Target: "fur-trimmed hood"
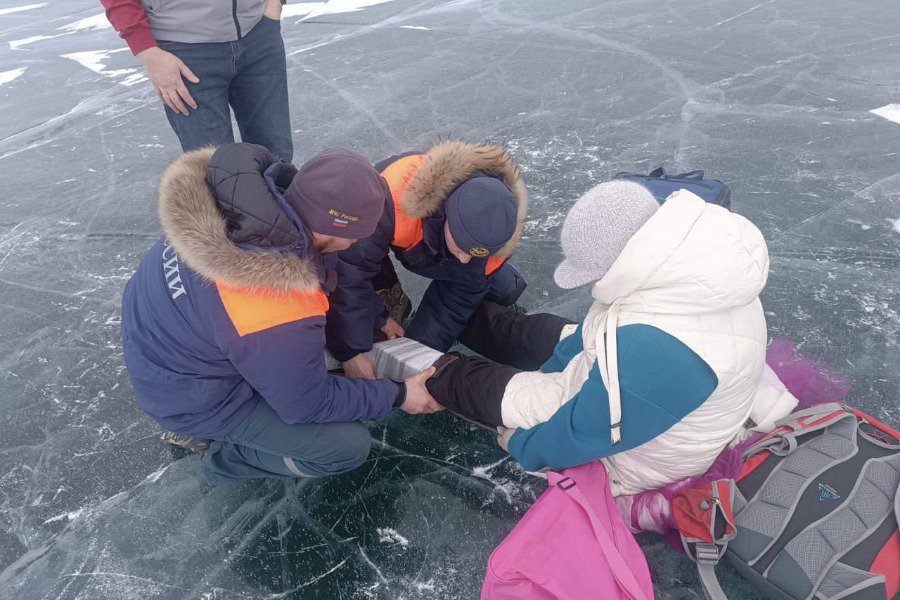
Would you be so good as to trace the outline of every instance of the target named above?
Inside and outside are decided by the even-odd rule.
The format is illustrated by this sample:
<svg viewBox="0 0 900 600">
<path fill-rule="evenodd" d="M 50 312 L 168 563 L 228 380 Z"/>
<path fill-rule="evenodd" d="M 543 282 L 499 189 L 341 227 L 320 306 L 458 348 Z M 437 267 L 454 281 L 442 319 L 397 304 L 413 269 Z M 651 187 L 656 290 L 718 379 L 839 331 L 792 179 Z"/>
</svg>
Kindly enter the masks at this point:
<svg viewBox="0 0 900 600">
<path fill-rule="evenodd" d="M 302 257 L 293 252 L 247 250 L 237 247 L 226 234 L 226 222 L 206 181 L 206 171 L 214 152 L 214 148 L 204 148 L 183 154 L 166 169 L 159 185 L 158 213 L 162 229 L 169 243 L 182 261 L 195 272 L 205 279 L 232 287 L 247 289 L 264 289 L 282 292 L 312 292 L 320 288 L 319 271 L 313 257 Z"/>
<path fill-rule="evenodd" d="M 527 192 L 518 167 L 507 150 L 501 146 L 489 144 L 475 144 L 459 141 L 446 141 L 438 144 L 428 151 L 425 160 L 411 180 L 401 201 L 404 212 L 415 218 L 429 217 L 442 205 L 453 190 L 467 180 L 477 171 L 496 176 L 501 176 L 505 185 L 513 192 L 518 204 L 516 227 L 513 235 L 497 254 L 501 256 L 510 256 L 518 246 L 527 210 Z"/>
</svg>

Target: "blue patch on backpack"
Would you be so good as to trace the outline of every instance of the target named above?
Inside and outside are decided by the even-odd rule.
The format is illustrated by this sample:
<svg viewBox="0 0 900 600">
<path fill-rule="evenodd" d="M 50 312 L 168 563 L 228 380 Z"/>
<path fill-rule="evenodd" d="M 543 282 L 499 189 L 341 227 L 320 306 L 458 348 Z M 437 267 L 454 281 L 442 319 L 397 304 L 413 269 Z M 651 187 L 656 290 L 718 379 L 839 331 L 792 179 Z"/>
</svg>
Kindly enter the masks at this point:
<svg viewBox="0 0 900 600">
<path fill-rule="evenodd" d="M 824 484 L 820 483 L 818 484 L 819 500 L 820 502 L 828 500 L 839 500 L 841 497 L 833 488 Z"/>
</svg>

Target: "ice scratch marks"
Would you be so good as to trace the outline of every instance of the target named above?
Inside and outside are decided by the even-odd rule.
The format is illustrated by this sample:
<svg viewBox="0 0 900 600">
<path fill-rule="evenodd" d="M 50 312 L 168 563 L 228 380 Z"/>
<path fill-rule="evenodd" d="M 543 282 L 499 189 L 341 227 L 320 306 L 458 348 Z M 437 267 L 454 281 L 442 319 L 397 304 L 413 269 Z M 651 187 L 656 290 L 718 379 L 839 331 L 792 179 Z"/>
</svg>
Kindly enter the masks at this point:
<svg viewBox="0 0 900 600">
<path fill-rule="evenodd" d="M 164 588 L 188 591 L 186 588 L 175 586 L 150 579 L 124 573 L 108 572 L 95 571 L 83 573 L 82 572 L 65 574 L 59 576 L 63 578 L 82 577 L 113 577 L 139 581 Z"/>
<path fill-rule="evenodd" d="M 876 109 L 870 110 L 871 113 L 896 123 L 900 123 L 900 104 L 896 103 L 892 103 Z"/>
<path fill-rule="evenodd" d="M 27 69 L 27 67 L 23 67 L 1 72 L 0 73 L 0 85 L 2 85 L 13 81 L 22 75 Z"/>
<path fill-rule="evenodd" d="M 117 53 L 124 52 L 128 48 L 121 48 L 113 50 L 100 50 L 79 52 L 62 55 L 62 57 L 76 62 L 88 69 L 94 72 L 114 80 L 121 85 L 128 87 L 147 80 L 146 76 L 142 73 L 138 72 L 136 68 L 113 69 L 107 69 L 106 65 L 111 55 Z"/>
<path fill-rule="evenodd" d="M 0 9 L 0 16 L 4 16 L 10 14 L 32 10 L 43 7 L 48 5 L 47 1 L 42 3 L 39 3 L 26 5 L 22 5 L 8 8 Z"/>
<path fill-rule="evenodd" d="M 363 559 L 372 569 L 378 577 L 381 582 L 386 585 L 390 582 L 385 578 L 383 574 L 376 564 L 369 558 L 362 546 L 358 544 L 357 547 L 360 555 Z"/>
<path fill-rule="evenodd" d="M 754 6 L 747 10 L 740 13 L 729 18 L 719 22 L 707 28 L 708 29 L 712 29 L 735 20 L 748 14 L 753 12 L 758 9 L 769 4 L 772 4 L 776 0 L 769 0 Z"/>
<path fill-rule="evenodd" d="M 315 583 L 341 568 L 351 558 L 348 557 L 338 563 L 330 569 L 319 575 L 290 590 L 283 592 L 266 596 L 265 595 L 265 600 L 277 600 L 288 597 L 299 590 Z"/>
</svg>

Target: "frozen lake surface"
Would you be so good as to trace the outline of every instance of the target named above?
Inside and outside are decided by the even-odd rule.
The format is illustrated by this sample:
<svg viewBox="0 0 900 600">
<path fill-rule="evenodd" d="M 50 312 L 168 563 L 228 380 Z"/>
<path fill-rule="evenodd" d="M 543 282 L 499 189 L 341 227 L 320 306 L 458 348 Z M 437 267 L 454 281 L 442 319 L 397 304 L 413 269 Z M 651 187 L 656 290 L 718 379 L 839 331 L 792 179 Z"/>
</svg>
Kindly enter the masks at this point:
<svg viewBox="0 0 900 600">
<path fill-rule="evenodd" d="M 94 0 L 56 1 L 0 0 L 0 458 L 0 598 L 13 600 L 198 599 L 471 599 L 477 596 L 488 555 L 542 489 L 504 456 L 490 436 L 446 415 L 412 418 L 400 415 L 371 426 L 376 448 L 360 470 L 329 481 L 267 482 L 210 488 L 200 479 L 196 457 L 175 458 L 133 402 L 118 342 L 120 292 L 142 254 L 158 236 L 154 189 L 165 164 L 180 151 L 156 96 Z M 517 263 L 530 281 L 523 305 L 578 317 L 589 303 L 585 290 L 565 294 L 552 284 L 559 226 L 570 202 L 588 187 L 621 171 L 702 169 L 732 185 L 734 209 L 759 224 L 771 246 L 772 274 L 764 298 L 772 336 L 790 338 L 853 381 L 849 401 L 895 425 L 900 417 L 900 20 L 895 0 L 703 1 L 474 1 L 399 0 L 290 4 L 284 21 L 297 163 L 329 146 L 349 146 L 376 160 L 449 137 L 505 142 L 522 165 L 533 203 Z M 644 541 L 660 599 L 700 597 L 689 562 L 671 553 L 657 537 Z M 757 597 L 723 567 L 726 591 L 732 599 Z"/>
</svg>

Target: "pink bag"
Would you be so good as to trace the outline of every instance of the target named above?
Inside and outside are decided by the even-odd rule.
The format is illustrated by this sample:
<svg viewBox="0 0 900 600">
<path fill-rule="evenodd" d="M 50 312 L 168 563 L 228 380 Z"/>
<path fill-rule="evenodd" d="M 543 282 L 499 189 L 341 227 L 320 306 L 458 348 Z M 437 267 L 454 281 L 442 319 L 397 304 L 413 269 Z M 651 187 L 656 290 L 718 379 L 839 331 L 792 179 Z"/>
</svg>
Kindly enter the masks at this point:
<svg viewBox="0 0 900 600">
<path fill-rule="evenodd" d="M 638 600 L 653 600 L 653 591 L 648 566 L 644 555 L 618 512 L 609 487 L 606 470 L 600 461 L 558 472 L 548 472 L 549 486 L 490 557 L 481 596 L 482 600 Z"/>
</svg>

